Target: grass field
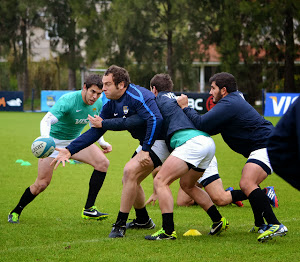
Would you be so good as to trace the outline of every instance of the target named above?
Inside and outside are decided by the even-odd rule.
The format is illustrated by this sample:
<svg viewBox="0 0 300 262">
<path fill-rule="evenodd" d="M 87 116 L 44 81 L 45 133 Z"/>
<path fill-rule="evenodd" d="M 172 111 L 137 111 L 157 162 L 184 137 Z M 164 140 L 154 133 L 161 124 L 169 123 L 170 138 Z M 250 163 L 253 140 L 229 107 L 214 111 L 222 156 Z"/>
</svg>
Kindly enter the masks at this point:
<svg viewBox="0 0 300 262">
<path fill-rule="evenodd" d="M 127 132 L 109 132 L 104 136 L 113 146 L 113 152 L 107 155 L 110 160 L 109 171 L 96 203 L 99 209 L 110 214 L 109 219 L 102 221 L 82 221 L 80 214 L 86 200 L 89 180 L 93 168 L 85 164 L 68 165 L 64 168 L 60 167 L 55 171 L 51 185 L 29 205 L 24 210 L 20 219 L 20 224 L 8 224 L 7 215 L 17 203 L 26 188 L 34 182 L 37 174 L 37 160 L 32 154 L 30 148 L 31 143 L 39 134 L 39 123 L 44 113 L 27 113 L 1 112 L 0 141 L 1 148 L 0 167 L 0 261 L 189 261 L 300 261 L 300 203 L 299 192 L 273 173 L 261 186 L 274 185 L 279 199 L 279 208 L 274 210 L 279 220 L 287 226 L 289 231 L 287 235 L 262 244 L 256 240 L 257 235 L 247 232 L 253 225 L 253 217 L 249 202 L 244 200 L 244 208 L 239 208 L 233 205 L 219 208 L 221 214 L 229 220 L 231 229 L 219 236 L 207 236 L 212 223 L 206 213 L 199 207 L 174 207 L 175 226 L 178 237 L 177 241 L 144 241 L 144 235 L 154 232 L 161 227 L 161 214 L 158 205 L 148 207 L 148 212 L 157 225 L 156 230 L 127 231 L 125 239 L 109 239 L 108 235 L 115 220 L 119 209 L 122 186 L 121 182 L 123 166 L 129 159 L 137 146 L 137 141 L 133 140 Z M 238 189 L 241 171 L 246 159 L 230 150 L 219 135 L 214 137 L 220 174 L 225 188 L 232 186 Z M 147 198 L 152 194 L 152 179 L 150 175 L 142 184 Z M 198 229 L 203 235 L 198 237 L 184 237 L 183 234 L 189 229 Z M 22 166 L 14 161 L 21 159 L 31 162 L 32 166 Z M 175 198 L 178 190 L 177 180 L 171 187 Z M 279 118 L 268 118 L 275 124 Z M 129 218 L 135 218 L 134 211 L 131 211 Z"/>
</svg>

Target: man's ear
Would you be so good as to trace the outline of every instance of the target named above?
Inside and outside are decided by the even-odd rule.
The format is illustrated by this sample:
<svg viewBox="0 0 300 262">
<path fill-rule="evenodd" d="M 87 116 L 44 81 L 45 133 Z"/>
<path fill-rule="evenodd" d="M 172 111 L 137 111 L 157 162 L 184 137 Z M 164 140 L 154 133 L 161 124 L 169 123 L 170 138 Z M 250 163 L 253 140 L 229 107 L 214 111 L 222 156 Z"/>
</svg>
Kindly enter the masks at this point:
<svg viewBox="0 0 300 262">
<path fill-rule="evenodd" d="M 155 93 L 155 97 L 158 93 L 158 92 L 155 86 L 152 86 L 151 89 L 153 90 L 151 90 L 154 95 Z"/>
<path fill-rule="evenodd" d="M 125 81 L 120 82 L 118 85 L 118 89 L 123 89 L 125 85 L 124 82 Z"/>
<path fill-rule="evenodd" d="M 227 89 L 226 87 L 222 87 L 221 91 L 221 95 L 224 96 L 228 94 Z"/>
</svg>

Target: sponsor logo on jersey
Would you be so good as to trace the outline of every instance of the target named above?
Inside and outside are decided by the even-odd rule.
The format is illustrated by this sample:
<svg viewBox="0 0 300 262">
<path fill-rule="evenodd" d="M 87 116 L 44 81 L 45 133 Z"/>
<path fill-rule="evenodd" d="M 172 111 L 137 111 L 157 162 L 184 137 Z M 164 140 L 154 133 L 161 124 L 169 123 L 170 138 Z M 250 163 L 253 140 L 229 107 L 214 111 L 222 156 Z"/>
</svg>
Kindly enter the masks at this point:
<svg viewBox="0 0 300 262">
<path fill-rule="evenodd" d="M 124 114 L 128 114 L 129 110 L 128 106 L 123 106 L 123 110 Z"/>
<path fill-rule="evenodd" d="M 171 99 L 177 99 L 177 97 L 174 93 L 170 92 L 169 93 L 162 95 L 165 96 Z"/>
<path fill-rule="evenodd" d="M 75 124 L 84 124 L 85 125 L 89 123 L 89 120 L 87 119 L 75 119 Z"/>
</svg>

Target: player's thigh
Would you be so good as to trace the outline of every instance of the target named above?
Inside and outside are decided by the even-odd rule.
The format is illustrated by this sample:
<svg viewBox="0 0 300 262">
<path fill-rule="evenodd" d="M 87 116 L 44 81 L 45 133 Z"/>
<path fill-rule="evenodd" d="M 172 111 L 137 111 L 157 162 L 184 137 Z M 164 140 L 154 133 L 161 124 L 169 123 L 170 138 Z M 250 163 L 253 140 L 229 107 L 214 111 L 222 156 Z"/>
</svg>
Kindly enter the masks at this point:
<svg viewBox="0 0 300 262">
<path fill-rule="evenodd" d="M 89 164 L 93 166 L 96 166 L 100 163 L 98 162 L 103 163 L 107 161 L 108 161 L 105 155 L 102 151 L 97 145 L 93 144 L 86 148 L 85 148 L 72 156 L 71 158 L 79 161 L 82 162 Z"/>
<path fill-rule="evenodd" d="M 52 178 L 54 166 L 51 166 L 50 164 L 53 160 L 53 158 L 52 157 L 49 157 L 45 158 L 40 158 L 38 161 L 38 175 L 36 181 L 47 181 L 49 184 Z"/>
<path fill-rule="evenodd" d="M 181 177 L 186 173 L 188 172 L 188 166 L 185 161 L 177 157 L 170 155 L 163 164 L 161 168 L 155 178 L 156 182 L 160 182 L 161 183 L 170 185 L 172 182 Z"/>
<path fill-rule="evenodd" d="M 137 181 L 138 184 L 146 178 L 152 171 L 154 167 L 152 159 L 146 166 L 141 166 L 140 161 L 139 163 L 138 158 L 136 154 L 134 157 L 129 160 L 126 164 L 124 168 L 123 175 L 123 181 L 127 180 L 128 179 Z"/>
<path fill-rule="evenodd" d="M 200 172 L 193 169 L 191 169 L 183 175 L 180 179 L 180 186 L 183 188 L 190 188 L 194 187 L 199 179 L 203 174 L 203 172 Z"/>
</svg>

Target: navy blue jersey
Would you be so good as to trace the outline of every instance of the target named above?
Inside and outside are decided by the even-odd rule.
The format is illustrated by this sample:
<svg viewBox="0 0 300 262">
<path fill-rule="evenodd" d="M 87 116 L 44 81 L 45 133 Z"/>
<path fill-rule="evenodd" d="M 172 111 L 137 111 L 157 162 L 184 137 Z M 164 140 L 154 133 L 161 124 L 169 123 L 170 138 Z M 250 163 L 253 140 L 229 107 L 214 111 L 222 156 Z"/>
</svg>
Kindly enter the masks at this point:
<svg viewBox="0 0 300 262">
<path fill-rule="evenodd" d="M 268 140 L 267 150 L 271 165 L 274 171 L 280 176 L 300 191 L 300 169 L 299 165 L 300 161 L 300 96 L 290 107 L 277 124 Z"/>
<path fill-rule="evenodd" d="M 142 87 L 132 84 L 130 84 L 127 88 L 126 92 L 117 100 L 109 100 L 103 108 L 100 115 L 103 119 L 103 128 L 92 128 L 80 136 L 67 147 L 69 151 L 73 154 L 79 151 L 97 141 L 105 132 L 107 130 L 112 119 L 117 119 L 118 123 L 120 118 L 126 118 L 138 114 L 145 122 L 145 124 L 141 126 L 127 126 L 127 130 L 131 133 L 132 137 L 138 139 L 144 151 L 149 151 L 156 139 L 160 131 L 162 124 L 162 117 L 156 103 L 154 94 Z M 106 118 L 108 122 L 106 125 Z"/>
<path fill-rule="evenodd" d="M 184 111 L 198 129 L 212 135 L 221 134 L 224 140 L 232 150 L 243 155 L 244 157 L 248 158 L 251 152 L 258 149 L 266 148 L 267 140 L 271 133 L 274 127 L 273 127 L 272 123 L 264 119 L 241 95 L 239 91 L 229 93 L 229 94 L 220 100 L 218 102 L 212 109 L 203 115 L 199 115 L 196 111 L 190 108 L 185 108 Z"/>
<path fill-rule="evenodd" d="M 156 98 L 156 102 L 162 115 L 164 120 L 163 125 L 163 130 L 166 135 L 166 138 L 169 140 L 174 133 L 179 130 L 190 129 L 196 129 L 196 128 L 192 122 L 181 109 L 178 105 L 176 100 L 176 96 L 174 93 L 170 92 L 166 92 L 160 91 L 162 92 L 159 92 Z"/>
</svg>

